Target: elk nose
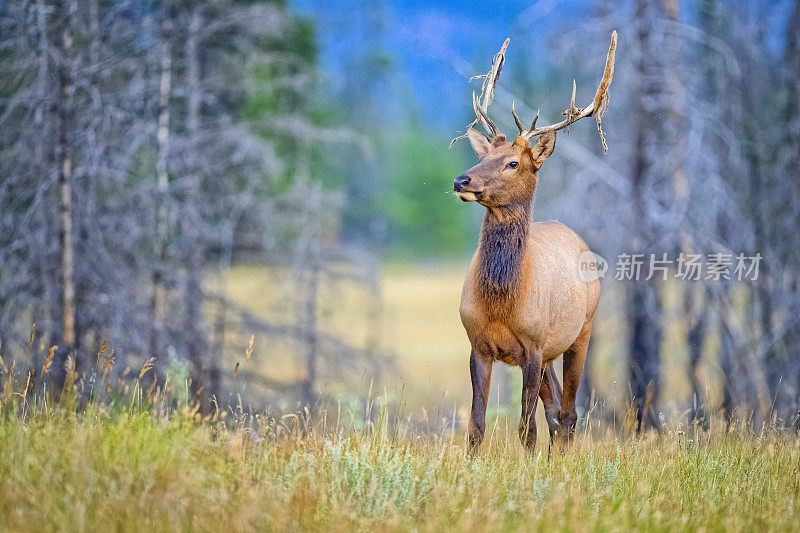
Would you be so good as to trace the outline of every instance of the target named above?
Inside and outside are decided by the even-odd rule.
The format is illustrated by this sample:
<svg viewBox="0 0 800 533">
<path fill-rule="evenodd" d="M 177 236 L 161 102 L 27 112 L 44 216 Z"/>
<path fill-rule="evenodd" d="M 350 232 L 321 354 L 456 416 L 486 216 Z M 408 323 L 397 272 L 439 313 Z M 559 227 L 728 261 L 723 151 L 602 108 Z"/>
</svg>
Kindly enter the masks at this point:
<svg viewBox="0 0 800 533">
<path fill-rule="evenodd" d="M 460 191 L 469 184 L 470 180 L 469 176 L 465 174 L 461 174 L 461 175 L 457 177 L 454 181 L 454 185 L 453 187 L 456 192 Z"/>
</svg>

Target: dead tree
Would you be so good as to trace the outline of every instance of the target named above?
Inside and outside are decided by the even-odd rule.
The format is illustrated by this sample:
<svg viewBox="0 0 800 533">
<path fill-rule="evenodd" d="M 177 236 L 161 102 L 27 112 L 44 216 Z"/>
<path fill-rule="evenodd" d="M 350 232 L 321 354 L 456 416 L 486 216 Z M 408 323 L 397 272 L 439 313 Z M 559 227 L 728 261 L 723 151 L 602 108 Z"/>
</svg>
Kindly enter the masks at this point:
<svg viewBox="0 0 800 533">
<path fill-rule="evenodd" d="M 202 92 L 200 74 L 200 50 L 203 19 L 200 5 L 194 5 L 190 12 L 185 48 L 187 105 L 186 125 L 188 150 L 186 156 L 186 174 L 183 179 L 184 183 L 184 194 L 182 220 L 184 239 L 183 245 L 184 251 L 186 275 L 184 294 L 186 340 L 193 391 L 197 394 L 205 381 L 203 359 L 203 354 L 206 347 L 201 315 L 203 302 L 202 280 L 205 245 L 204 236 L 200 231 L 202 222 L 200 211 L 201 182 L 200 153 L 200 119 Z"/>
<path fill-rule="evenodd" d="M 639 85 L 636 96 L 634 117 L 636 132 L 631 179 L 632 202 L 630 227 L 633 252 L 643 254 L 652 253 L 653 235 L 658 230 L 653 226 L 648 209 L 648 192 L 652 190 L 653 181 L 660 178 L 653 173 L 658 166 L 652 158 L 659 149 L 663 149 L 663 131 L 659 123 L 654 120 L 654 106 L 662 89 L 663 78 L 662 61 L 657 52 L 655 38 L 661 13 L 659 6 L 645 0 L 636 0 L 635 15 L 638 50 L 637 76 Z M 660 362 L 663 318 L 662 307 L 661 282 L 655 277 L 650 280 L 633 281 L 627 284 L 626 306 L 630 328 L 629 348 L 630 358 L 630 383 L 636 406 L 639 428 L 647 421 L 651 425 L 660 426 L 657 415 L 661 376 Z"/>
<path fill-rule="evenodd" d="M 786 143 L 791 155 L 788 159 L 787 168 L 793 187 L 793 227 L 800 225 L 800 144 L 795 141 L 800 138 L 800 0 L 796 0 L 787 25 L 787 35 L 784 56 L 787 69 L 786 75 L 787 101 L 789 105 L 788 114 L 789 120 L 788 125 L 789 135 Z M 794 388 L 792 402 L 792 419 L 786 421 L 792 423 L 795 430 L 800 429 L 800 367 L 797 362 L 800 357 L 800 326 L 795 325 L 788 334 L 789 360 L 787 367 L 793 370 L 787 377 L 791 386 Z M 800 272 L 793 268 L 791 280 L 790 293 L 796 295 L 800 292 Z M 795 253 L 790 256 L 796 265 L 800 258 L 795 245 Z"/>
<path fill-rule="evenodd" d="M 75 297 L 73 225 L 73 133 L 75 129 L 73 103 L 74 80 L 72 20 L 75 7 L 72 0 L 60 0 L 57 5 L 60 22 L 60 39 L 58 43 L 59 60 L 58 69 L 58 97 L 56 111 L 59 123 L 59 134 L 56 157 L 58 168 L 58 232 L 59 238 L 61 314 L 62 327 L 61 334 L 63 357 L 73 356 L 76 343 L 75 318 Z"/>
<path fill-rule="evenodd" d="M 165 276 L 167 245 L 167 235 L 169 219 L 169 183 L 168 166 L 171 130 L 170 121 L 170 107 L 172 91 L 172 29 L 173 23 L 171 5 L 167 0 L 162 6 L 160 26 L 160 67 L 157 140 L 158 150 L 156 174 L 154 250 L 155 254 L 152 276 L 152 302 L 153 330 L 151 334 L 151 352 L 162 356 L 165 350 L 164 339 L 166 300 Z"/>
</svg>

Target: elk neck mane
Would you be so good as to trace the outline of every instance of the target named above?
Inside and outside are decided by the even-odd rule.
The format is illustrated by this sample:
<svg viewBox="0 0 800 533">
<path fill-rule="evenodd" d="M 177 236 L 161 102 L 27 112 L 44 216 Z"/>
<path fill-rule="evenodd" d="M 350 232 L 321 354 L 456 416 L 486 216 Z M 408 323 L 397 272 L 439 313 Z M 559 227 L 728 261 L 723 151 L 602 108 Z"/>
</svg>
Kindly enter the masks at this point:
<svg viewBox="0 0 800 533">
<path fill-rule="evenodd" d="M 510 304 L 521 279 L 522 264 L 526 250 L 531 221 L 531 203 L 503 208 L 502 211 L 487 209 L 481 230 L 479 246 L 479 277 L 478 284 L 481 295 L 488 303 Z"/>
</svg>

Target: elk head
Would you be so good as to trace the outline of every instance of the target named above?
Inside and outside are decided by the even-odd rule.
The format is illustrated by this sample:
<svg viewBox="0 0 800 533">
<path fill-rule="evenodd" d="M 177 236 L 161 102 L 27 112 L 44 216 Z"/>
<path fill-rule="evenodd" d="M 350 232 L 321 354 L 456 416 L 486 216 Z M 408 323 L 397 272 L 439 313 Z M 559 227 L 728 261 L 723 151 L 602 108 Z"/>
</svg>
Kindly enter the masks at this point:
<svg viewBox="0 0 800 533">
<path fill-rule="evenodd" d="M 509 39 L 505 41 L 501 49 L 493 58 L 491 71 L 485 74 L 480 96 L 473 93 L 473 108 L 477 119 L 468 126 L 465 134 L 454 139 L 451 144 L 461 138 L 467 137 L 481 162 L 454 179 L 454 190 L 461 201 L 476 201 L 488 207 L 499 207 L 531 201 L 538 181 L 538 171 L 545 159 L 552 154 L 555 146 L 556 132 L 585 117 L 594 116 L 605 152 L 607 147 L 601 125 L 601 119 L 607 107 L 609 86 L 613 78 L 617 32 L 613 31 L 603 76 L 592 102 L 586 108 L 576 108 L 575 103 L 576 88 L 574 80 L 570 105 L 564 112 L 565 120 L 551 125 L 537 127 L 538 112 L 529 129 L 525 128 L 516 113 L 512 101 L 512 114 L 520 133 L 512 142 L 508 142 L 488 114 L 488 108 L 494 97 L 494 92 L 504 61 Z M 473 127 L 479 122 L 490 138 L 486 137 Z M 540 137 L 531 147 L 529 140 L 536 135 Z"/>
<path fill-rule="evenodd" d="M 513 142 L 508 142 L 503 134 L 498 134 L 491 142 L 474 128 L 469 128 L 467 134 L 473 148 L 480 159 L 479 163 L 454 180 L 454 190 L 461 201 L 476 201 L 488 207 L 499 207 L 531 201 L 538 181 L 538 171 L 545 159 L 552 154 L 555 146 L 555 132 L 548 132 L 542 135 L 532 147 L 522 136 L 516 137 Z"/>
</svg>

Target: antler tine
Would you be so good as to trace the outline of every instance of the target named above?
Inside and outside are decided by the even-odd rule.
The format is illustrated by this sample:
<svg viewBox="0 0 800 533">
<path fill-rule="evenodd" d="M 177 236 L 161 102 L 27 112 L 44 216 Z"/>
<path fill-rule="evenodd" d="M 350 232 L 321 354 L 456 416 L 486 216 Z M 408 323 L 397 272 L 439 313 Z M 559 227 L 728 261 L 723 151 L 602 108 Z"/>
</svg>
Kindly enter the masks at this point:
<svg viewBox="0 0 800 533">
<path fill-rule="evenodd" d="M 481 90 L 480 105 L 478 106 L 480 113 L 479 119 L 487 132 L 493 137 L 499 133 L 497 126 L 488 114 L 488 107 L 493 102 L 495 89 L 505 61 L 505 53 L 510 42 L 510 38 L 507 38 L 501 47 L 500 51 L 493 56 L 492 61 L 492 65 L 490 71 L 485 75 Z"/>
<path fill-rule="evenodd" d="M 476 95 L 473 91 L 473 109 L 475 113 L 476 120 L 469 124 L 468 128 L 473 127 L 476 123 L 480 123 L 486 132 L 492 137 L 498 135 L 499 131 L 496 125 L 488 113 L 488 108 L 491 104 L 494 98 L 494 91 L 496 86 L 504 63 L 506 50 L 510 42 L 510 38 L 506 38 L 499 52 L 494 55 L 492 59 L 492 65 L 490 71 L 486 74 L 475 76 L 469 79 L 484 78 L 481 88 L 480 95 Z M 462 135 L 452 140 L 450 144 L 451 147 L 457 140 L 467 135 Z"/>
<path fill-rule="evenodd" d="M 551 131 L 556 131 L 564 128 L 580 119 L 591 116 L 595 116 L 599 132 L 603 141 L 604 150 L 607 151 L 604 135 L 601 126 L 601 118 L 607 106 L 608 96 L 608 89 L 613 79 L 616 47 L 617 41 L 617 32 L 613 31 L 611 43 L 608 51 L 603 75 L 593 100 L 586 108 L 575 108 L 575 101 L 576 86 L 574 79 L 570 107 L 563 114 L 567 116 L 563 121 L 553 124 L 537 128 L 534 122 L 531 128 L 523 131 L 521 127 L 520 135 L 526 139 Z M 514 112 L 519 128 L 519 122 Z"/>
<path fill-rule="evenodd" d="M 490 72 L 486 76 L 482 88 L 482 107 L 484 111 L 488 111 L 488 106 L 492 103 L 494 96 L 494 90 L 496 86 L 502 69 L 504 65 L 506 50 L 510 42 L 510 38 L 507 38 L 501 47 L 500 51 L 493 56 Z"/>
<path fill-rule="evenodd" d="M 575 107 L 576 93 L 576 81 L 577 80 L 573 79 L 573 83 L 572 94 L 571 98 L 570 109 L 576 109 Z"/>
<path fill-rule="evenodd" d="M 512 114 L 521 136 L 527 140 L 534 136 L 548 132 L 560 130 L 585 117 L 595 116 L 598 130 L 606 153 L 607 149 L 604 133 L 601 126 L 601 119 L 608 105 L 608 89 L 613 79 L 617 38 L 617 32 L 613 30 L 610 47 L 608 51 L 603 75 L 592 102 L 586 108 L 579 108 L 575 107 L 576 93 L 576 83 L 573 79 L 573 88 L 569 107 L 563 114 L 567 116 L 563 121 L 553 124 L 536 128 L 539 113 L 538 111 L 529 129 L 525 129 L 516 113 L 512 101 Z M 471 127 L 480 122 L 486 132 L 493 137 L 500 132 L 488 113 L 488 107 L 493 102 L 495 88 L 504 63 L 506 50 L 510 41 L 507 37 L 498 53 L 493 56 L 492 67 L 487 74 L 476 76 L 470 79 L 484 78 L 480 95 L 473 94 L 473 109 L 477 118 L 467 128 Z M 457 140 L 467 135 L 463 135 L 451 140 L 450 147 Z"/>
<path fill-rule="evenodd" d="M 513 99 L 512 102 L 512 115 L 519 130 L 520 134 L 522 134 L 526 131 L 527 131 L 524 127 L 521 121 L 517 115 L 515 111 L 515 105 Z"/>
<path fill-rule="evenodd" d="M 529 130 L 524 127 L 521 121 L 517 115 L 515 111 L 515 105 L 513 100 L 512 102 L 512 115 L 518 128 L 521 135 L 525 133 Z M 537 113 L 532 122 L 531 129 L 535 129 L 539 116 L 539 110 L 537 110 Z"/>
<path fill-rule="evenodd" d="M 473 109 L 476 116 L 476 121 L 480 122 L 486 132 L 492 137 L 496 136 L 498 132 L 497 127 L 486 111 L 479 102 L 479 99 L 473 90 Z"/>
</svg>

